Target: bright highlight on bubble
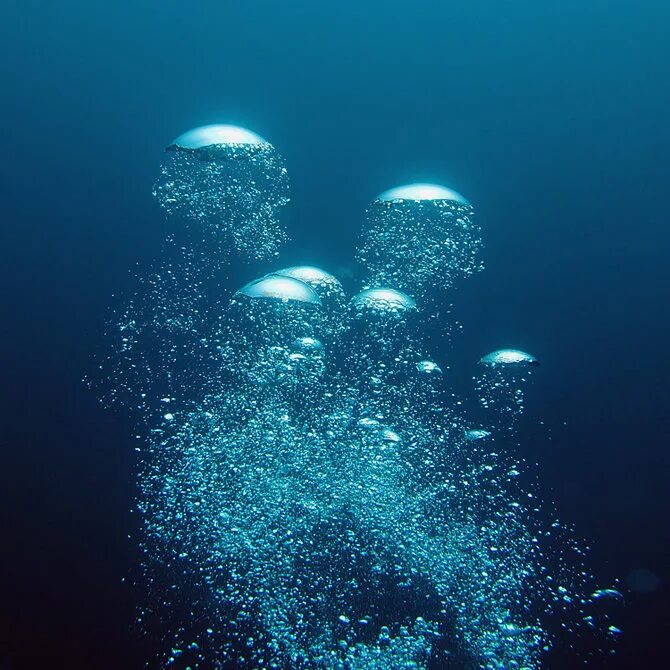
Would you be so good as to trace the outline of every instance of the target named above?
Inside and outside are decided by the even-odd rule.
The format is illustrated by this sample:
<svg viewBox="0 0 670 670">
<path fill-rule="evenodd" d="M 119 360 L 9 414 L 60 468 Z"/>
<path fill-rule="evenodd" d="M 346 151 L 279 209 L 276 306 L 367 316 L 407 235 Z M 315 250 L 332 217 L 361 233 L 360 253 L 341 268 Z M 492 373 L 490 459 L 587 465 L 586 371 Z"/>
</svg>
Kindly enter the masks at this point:
<svg viewBox="0 0 670 670">
<path fill-rule="evenodd" d="M 314 266 L 295 266 L 283 269 L 275 271 L 275 274 L 287 276 L 295 278 L 314 286 L 341 285 L 338 279 L 331 274 L 321 269 Z"/>
<path fill-rule="evenodd" d="M 294 340 L 293 348 L 298 351 L 313 353 L 322 353 L 324 348 L 320 340 L 312 337 L 301 337 Z"/>
<path fill-rule="evenodd" d="M 273 272 L 275 274 L 290 277 L 301 281 L 309 285 L 320 297 L 323 305 L 320 332 L 325 336 L 333 336 L 347 327 L 346 320 L 346 297 L 341 283 L 334 275 L 318 267 L 307 265 L 301 265 L 281 269 Z"/>
<path fill-rule="evenodd" d="M 272 299 L 277 299 L 283 301 L 297 301 L 317 305 L 321 305 L 321 300 L 317 293 L 308 285 L 303 282 L 293 278 L 276 275 L 270 275 L 250 282 L 237 291 L 236 295 L 243 295 L 251 298 Z"/>
<path fill-rule="evenodd" d="M 491 436 L 492 432 L 482 429 L 470 429 L 465 432 L 465 436 L 467 440 L 471 441 L 482 440 L 487 438 Z"/>
<path fill-rule="evenodd" d="M 417 201 L 423 201 L 427 200 L 432 201 L 439 200 L 452 201 L 464 205 L 470 205 L 467 199 L 455 191 L 441 185 L 425 183 L 416 183 L 389 189 L 378 196 L 377 200 L 382 201 L 400 201 L 404 200 Z"/>
<path fill-rule="evenodd" d="M 439 365 L 432 361 L 426 360 L 417 363 L 416 366 L 419 372 L 429 375 L 442 375 L 442 371 Z"/>
<path fill-rule="evenodd" d="M 539 361 L 531 355 L 520 350 L 512 349 L 501 349 L 490 353 L 484 356 L 480 359 L 480 363 L 487 365 L 516 366 L 539 365 Z"/>
</svg>

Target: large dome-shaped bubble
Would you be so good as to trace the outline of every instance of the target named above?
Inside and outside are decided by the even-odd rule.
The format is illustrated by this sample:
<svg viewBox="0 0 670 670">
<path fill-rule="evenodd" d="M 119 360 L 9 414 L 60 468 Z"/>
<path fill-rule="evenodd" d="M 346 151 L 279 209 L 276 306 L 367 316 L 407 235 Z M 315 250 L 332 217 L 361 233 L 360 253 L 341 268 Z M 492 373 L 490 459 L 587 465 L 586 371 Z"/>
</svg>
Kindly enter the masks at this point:
<svg viewBox="0 0 670 670">
<path fill-rule="evenodd" d="M 342 303 L 344 298 L 344 291 L 340 282 L 335 276 L 318 267 L 307 265 L 293 266 L 274 271 L 273 274 L 289 277 L 299 280 L 307 284 L 314 289 L 317 294 L 326 302 Z"/>
<path fill-rule="evenodd" d="M 180 135 L 167 147 L 168 155 L 161 168 L 161 175 L 154 189 L 154 195 L 168 214 L 201 224 L 221 242 L 217 251 L 220 255 L 226 252 L 230 244 L 245 257 L 260 258 L 277 255 L 279 247 L 287 236 L 278 221 L 277 211 L 289 201 L 287 172 L 282 159 L 271 144 L 254 132 L 237 126 L 222 124 L 215 124 L 195 128 Z"/>
<path fill-rule="evenodd" d="M 319 286 L 324 286 L 341 285 L 335 276 L 318 267 L 305 265 L 293 266 L 276 271 L 275 274 L 292 277 L 308 283 L 314 287 Z"/>
<path fill-rule="evenodd" d="M 169 145 L 168 149 L 179 149 L 196 150 L 219 145 L 223 146 L 240 145 L 265 145 L 270 144 L 259 135 L 247 129 L 237 126 L 225 124 L 212 124 L 192 129 L 181 134 Z"/>
<path fill-rule="evenodd" d="M 501 349 L 492 352 L 484 356 L 480 359 L 480 363 L 484 365 L 511 366 L 520 366 L 539 365 L 539 361 L 532 355 L 517 349 Z"/>
<path fill-rule="evenodd" d="M 409 296 L 401 291 L 391 288 L 368 288 L 355 295 L 352 300 L 353 305 L 358 309 L 368 309 L 378 312 L 387 312 L 402 313 L 414 310 L 417 308 L 416 302 Z"/>
<path fill-rule="evenodd" d="M 393 188 L 384 192 L 376 198 L 380 201 L 400 201 L 404 200 L 417 201 L 432 200 L 430 201 L 441 200 L 451 201 L 470 206 L 470 203 L 462 195 L 451 189 L 440 185 L 427 183 L 415 183 Z"/>
<path fill-rule="evenodd" d="M 304 355 L 321 355 L 324 350 L 323 344 L 319 339 L 311 337 L 299 337 L 294 340 L 293 344 L 293 348 L 296 353 L 300 353 Z"/>
<path fill-rule="evenodd" d="M 371 285 L 390 284 L 415 296 L 422 296 L 437 288 L 450 288 L 458 278 L 466 277 L 482 268 L 479 256 L 481 244 L 479 227 L 475 224 L 473 209 L 468 200 L 452 189 L 437 184 L 415 183 L 386 190 L 369 205 L 357 258 L 367 271 L 366 284 Z"/>
<path fill-rule="evenodd" d="M 321 300 L 317 293 L 306 283 L 291 277 L 276 275 L 268 275 L 247 284 L 238 290 L 235 295 L 240 295 L 247 296 L 251 298 L 272 299 L 277 299 L 284 302 L 295 301 L 317 305 L 321 305 Z"/>
<path fill-rule="evenodd" d="M 471 441 L 475 441 L 487 439 L 493 434 L 489 431 L 484 429 L 469 429 L 465 431 L 465 436 L 466 440 Z"/>
<path fill-rule="evenodd" d="M 322 302 L 317 293 L 307 284 L 295 278 L 277 275 L 267 275 L 249 282 L 237 291 L 222 315 L 216 338 L 224 370 L 238 378 L 243 377 L 257 386 L 256 391 L 264 394 L 263 388 L 270 387 L 276 391 L 282 387 L 285 392 L 298 382 L 297 372 L 304 378 L 305 365 L 300 364 L 305 358 L 318 359 L 323 356 L 323 348 L 317 336 L 322 333 Z M 297 347 L 296 342 L 301 342 L 305 346 Z"/>
</svg>

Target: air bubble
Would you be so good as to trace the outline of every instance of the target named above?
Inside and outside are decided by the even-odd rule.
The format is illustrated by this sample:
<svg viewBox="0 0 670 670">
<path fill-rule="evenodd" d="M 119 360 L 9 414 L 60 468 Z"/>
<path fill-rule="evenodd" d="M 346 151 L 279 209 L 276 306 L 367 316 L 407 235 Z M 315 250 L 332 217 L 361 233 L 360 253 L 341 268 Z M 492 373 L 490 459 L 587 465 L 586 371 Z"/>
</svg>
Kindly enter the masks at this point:
<svg viewBox="0 0 670 670">
<path fill-rule="evenodd" d="M 239 289 L 236 294 L 252 298 L 269 299 L 276 299 L 284 302 L 295 301 L 317 305 L 321 305 L 321 300 L 317 293 L 308 285 L 303 282 L 293 278 L 276 275 L 271 275 L 253 281 Z"/>
<path fill-rule="evenodd" d="M 520 350 L 514 349 L 501 349 L 490 353 L 480 359 L 480 363 L 485 365 L 500 366 L 534 366 L 539 364 L 536 358 L 529 354 Z"/>
<path fill-rule="evenodd" d="M 243 145 L 259 145 L 268 144 L 262 137 L 251 131 L 237 126 L 222 124 L 213 124 L 192 129 L 180 135 L 169 145 L 168 149 L 200 150 L 215 147 Z"/>
<path fill-rule="evenodd" d="M 403 292 L 390 288 L 369 288 L 357 294 L 352 300 L 353 305 L 360 310 L 369 310 L 379 313 L 404 313 L 409 311 L 416 310 L 416 304 L 414 300 Z"/>
<path fill-rule="evenodd" d="M 251 131 L 232 125 L 210 125 L 193 129 L 182 134 L 167 147 L 168 155 L 161 168 L 161 175 L 154 189 L 154 195 L 162 207 L 172 216 L 188 222 L 194 222 L 208 232 L 218 244 L 217 254 L 224 255 L 231 244 L 243 256 L 254 259 L 277 255 L 279 248 L 287 237 L 278 220 L 278 211 L 289 202 L 287 173 L 282 160 L 272 145 Z"/>
<path fill-rule="evenodd" d="M 432 376 L 440 376 L 443 374 L 441 368 L 435 362 L 427 360 L 423 360 L 416 364 L 417 370 L 421 373 L 425 375 Z"/>
<path fill-rule="evenodd" d="M 407 200 L 411 201 L 438 200 L 452 201 L 464 205 L 470 205 L 470 203 L 461 195 L 455 191 L 440 185 L 424 183 L 416 183 L 390 189 L 378 196 L 377 200 L 382 201 L 400 201 Z"/>
<path fill-rule="evenodd" d="M 385 191 L 370 204 L 363 230 L 362 243 L 357 254 L 358 261 L 366 268 L 366 285 L 390 285 L 417 297 L 451 288 L 457 281 L 481 269 L 480 251 L 481 245 L 480 230 L 474 219 L 474 210 L 465 198 L 451 189 L 435 184 L 411 184 Z"/>
</svg>

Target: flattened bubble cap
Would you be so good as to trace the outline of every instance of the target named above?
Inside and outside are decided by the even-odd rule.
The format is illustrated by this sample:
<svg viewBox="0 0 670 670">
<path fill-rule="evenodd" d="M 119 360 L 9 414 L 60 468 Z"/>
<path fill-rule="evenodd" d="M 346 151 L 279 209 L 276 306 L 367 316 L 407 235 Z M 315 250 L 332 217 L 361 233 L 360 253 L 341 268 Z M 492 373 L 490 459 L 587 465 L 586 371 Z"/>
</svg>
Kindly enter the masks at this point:
<svg viewBox="0 0 670 670">
<path fill-rule="evenodd" d="M 294 340 L 293 344 L 293 348 L 299 352 L 302 351 L 306 352 L 319 353 L 323 352 L 324 347 L 321 341 L 312 337 L 299 337 Z"/>
<path fill-rule="evenodd" d="M 465 436 L 467 440 L 471 441 L 482 440 L 487 438 L 491 436 L 491 432 L 483 429 L 471 429 L 465 431 Z"/>
<path fill-rule="evenodd" d="M 355 295 L 352 300 L 353 304 L 358 307 L 369 307 L 375 309 L 401 311 L 415 310 L 417 306 L 415 302 L 411 297 L 400 291 L 390 288 L 370 288 L 362 291 Z"/>
<path fill-rule="evenodd" d="M 399 443 L 402 441 L 400 436 L 394 431 L 388 428 L 384 428 L 381 433 L 382 439 L 386 442 L 395 443 Z"/>
<path fill-rule="evenodd" d="M 490 353 L 482 357 L 479 362 L 485 365 L 501 365 L 516 366 L 539 365 L 539 361 L 533 356 L 523 351 L 515 349 L 501 349 Z"/>
<path fill-rule="evenodd" d="M 290 277 L 275 275 L 268 275 L 247 284 L 237 291 L 235 295 L 244 295 L 251 298 L 272 299 L 277 299 L 284 302 L 295 301 L 317 305 L 321 305 L 321 299 L 313 289 L 307 284 L 299 280 Z"/>
<path fill-rule="evenodd" d="M 442 369 L 435 362 L 428 360 L 424 360 L 416 363 L 417 370 L 422 373 L 430 375 L 442 375 Z"/>
<path fill-rule="evenodd" d="M 256 145 L 269 144 L 262 137 L 255 133 L 239 126 L 220 124 L 214 124 L 197 127 L 180 135 L 167 147 L 196 150 L 215 145 Z"/>
<path fill-rule="evenodd" d="M 400 200 L 427 201 L 430 200 L 447 200 L 456 202 L 465 205 L 470 205 L 469 201 L 457 192 L 441 185 L 426 183 L 414 183 L 390 189 L 379 195 L 375 200 L 386 202 Z"/>
<path fill-rule="evenodd" d="M 306 266 L 294 266 L 277 271 L 273 274 L 291 277 L 312 285 L 327 285 L 340 284 L 339 280 L 333 275 L 317 267 L 304 265 Z"/>
</svg>

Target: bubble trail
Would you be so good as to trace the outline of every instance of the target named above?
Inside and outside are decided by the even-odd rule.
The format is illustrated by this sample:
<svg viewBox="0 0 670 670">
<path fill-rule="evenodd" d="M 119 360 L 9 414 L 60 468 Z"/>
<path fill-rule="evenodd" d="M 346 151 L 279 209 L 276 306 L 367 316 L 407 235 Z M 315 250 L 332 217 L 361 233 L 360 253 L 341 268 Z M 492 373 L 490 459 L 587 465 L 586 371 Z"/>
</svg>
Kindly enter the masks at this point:
<svg viewBox="0 0 670 670">
<path fill-rule="evenodd" d="M 443 374 L 442 370 L 438 364 L 432 361 L 422 360 L 417 363 L 416 366 L 419 371 L 420 372 L 426 375 L 441 375 Z"/>
<path fill-rule="evenodd" d="M 500 350 L 482 358 L 476 391 L 488 411 L 487 420 L 475 424 L 449 385 L 448 362 L 429 349 L 424 317 L 434 306 L 430 294 L 479 269 L 479 230 L 473 222 L 471 205 L 455 192 L 435 185 L 416 184 L 382 193 L 369 210 L 360 257 L 368 273 L 363 290 L 348 299 L 337 277 L 311 264 L 275 269 L 231 291 L 221 285 L 219 244 L 210 244 L 217 269 L 185 242 L 172 265 L 150 277 L 119 321 L 121 355 L 110 381 L 119 399 L 132 387 L 128 402 L 146 426 L 138 442 L 142 564 L 148 594 L 138 613 L 139 624 L 158 644 L 161 668 L 378 670 L 401 668 L 428 669 L 538 670 L 555 637 L 549 623 L 558 616 L 563 630 L 599 629 L 613 639 L 619 630 L 598 608 L 619 600 L 614 589 L 596 588 L 583 563 L 583 551 L 561 524 L 549 521 L 526 482 L 524 465 L 496 442 L 496 435 L 512 427 L 522 406 L 517 390 L 538 361 L 522 351 Z M 192 130 L 175 141 L 158 195 L 162 205 L 212 227 L 213 234 L 245 235 L 240 250 L 256 258 L 283 241 L 249 182 L 250 162 L 267 170 L 266 142 L 251 132 L 227 125 Z"/>
<path fill-rule="evenodd" d="M 494 411 L 499 414 L 506 415 L 509 419 L 507 426 L 508 430 L 512 430 L 519 415 L 524 411 L 524 387 L 528 381 L 534 367 L 539 366 L 539 361 L 533 356 L 523 351 L 515 349 L 499 349 L 484 356 L 479 360 L 480 372 L 475 378 L 476 389 L 481 406 L 488 410 Z"/>
</svg>

